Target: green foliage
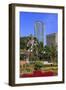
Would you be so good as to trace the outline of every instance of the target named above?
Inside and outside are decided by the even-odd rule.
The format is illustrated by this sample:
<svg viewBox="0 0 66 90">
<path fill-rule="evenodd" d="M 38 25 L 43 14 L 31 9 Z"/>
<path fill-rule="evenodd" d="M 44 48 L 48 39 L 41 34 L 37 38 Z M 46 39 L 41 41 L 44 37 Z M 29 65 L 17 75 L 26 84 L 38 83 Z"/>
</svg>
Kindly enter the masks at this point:
<svg viewBox="0 0 66 90">
<path fill-rule="evenodd" d="M 32 48 L 33 51 L 32 52 L 31 56 L 29 56 L 29 60 L 32 64 L 33 63 L 37 60 L 42 60 L 54 62 L 57 62 L 57 48 L 54 46 L 48 47 L 50 46 L 45 45 L 47 46 L 43 46 L 43 42 L 39 42 L 36 37 L 29 36 L 25 37 L 21 37 L 20 40 L 20 49 L 24 49 L 22 50 L 27 49 L 25 50 L 31 49 L 31 45 L 30 44 L 27 48 L 27 44 L 29 40 L 31 40 L 32 37 L 34 40 L 34 44 Z M 21 55 L 20 54 L 20 59 L 24 59 L 25 57 Z"/>
<path fill-rule="evenodd" d="M 51 62 L 57 62 L 57 50 L 55 46 L 51 46 L 50 49 L 51 55 L 50 53 Z"/>
<path fill-rule="evenodd" d="M 41 53 L 44 49 L 43 42 L 40 42 L 39 45 L 38 49 L 39 47 L 39 53 Z"/>
<path fill-rule="evenodd" d="M 26 49 L 27 45 L 27 43 L 30 37 L 21 37 L 20 40 L 20 49 Z"/>
<path fill-rule="evenodd" d="M 25 60 L 26 59 L 26 55 L 25 54 L 21 54 L 20 56 L 20 60 Z"/>
<path fill-rule="evenodd" d="M 27 72 L 30 72 L 32 70 L 30 69 L 26 69 Z"/>
<path fill-rule="evenodd" d="M 38 57 L 34 54 L 36 53 L 32 53 L 32 54 L 33 55 L 29 56 L 29 60 L 31 64 L 36 63 L 34 62 L 38 61 Z"/>
<path fill-rule="evenodd" d="M 54 46 L 48 47 L 50 46 L 45 46 L 44 50 L 45 52 L 45 59 L 50 59 L 52 63 L 53 62 L 57 62 L 57 48 Z"/>
<path fill-rule="evenodd" d="M 51 52 L 50 51 L 50 47 L 49 46 L 45 46 L 44 49 L 44 59 L 48 61 L 50 61 L 50 56 Z"/>
<path fill-rule="evenodd" d="M 35 70 L 39 70 L 45 65 L 40 61 L 36 61 L 34 67 Z"/>
</svg>

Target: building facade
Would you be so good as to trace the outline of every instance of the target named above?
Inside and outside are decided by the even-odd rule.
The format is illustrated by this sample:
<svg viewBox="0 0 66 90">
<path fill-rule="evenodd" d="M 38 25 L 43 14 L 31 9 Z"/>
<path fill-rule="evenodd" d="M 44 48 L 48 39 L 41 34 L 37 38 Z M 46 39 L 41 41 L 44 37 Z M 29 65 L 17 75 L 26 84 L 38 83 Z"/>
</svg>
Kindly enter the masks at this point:
<svg viewBox="0 0 66 90">
<path fill-rule="evenodd" d="M 56 33 L 51 33 L 53 34 L 48 34 L 46 37 L 46 44 L 49 46 L 58 46 L 58 34 Z"/>
</svg>

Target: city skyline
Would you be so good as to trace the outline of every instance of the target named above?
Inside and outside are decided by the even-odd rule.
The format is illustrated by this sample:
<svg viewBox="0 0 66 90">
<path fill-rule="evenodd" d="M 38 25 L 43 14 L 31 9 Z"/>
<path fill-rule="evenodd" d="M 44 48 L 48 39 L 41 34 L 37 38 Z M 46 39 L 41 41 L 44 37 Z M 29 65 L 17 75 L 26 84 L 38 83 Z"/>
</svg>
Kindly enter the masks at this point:
<svg viewBox="0 0 66 90">
<path fill-rule="evenodd" d="M 46 44 L 46 35 L 49 34 L 58 32 L 58 15 L 55 13 L 41 13 L 27 12 L 20 12 L 20 37 L 25 37 L 30 35 L 31 33 L 34 37 L 34 25 L 36 21 L 42 21 L 44 23 L 45 27 L 43 28 L 45 28 L 44 33 L 44 44 Z"/>
</svg>

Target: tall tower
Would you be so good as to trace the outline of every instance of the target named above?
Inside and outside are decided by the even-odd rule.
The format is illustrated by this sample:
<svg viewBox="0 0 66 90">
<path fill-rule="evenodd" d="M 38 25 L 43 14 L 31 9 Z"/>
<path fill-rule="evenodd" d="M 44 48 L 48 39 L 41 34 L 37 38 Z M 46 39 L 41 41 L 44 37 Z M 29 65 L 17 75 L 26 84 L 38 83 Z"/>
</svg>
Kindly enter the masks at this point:
<svg viewBox="0 0 66 90">
<path fill-rule="evenodd" d="M 43 42 L 43 46 L 44 44 L 44 23 L 41 21 L 36 21 L 35 24 L 34 33 L 34 37 L 36 37 L 37 38 L 39 42 Z"/>
</svg>

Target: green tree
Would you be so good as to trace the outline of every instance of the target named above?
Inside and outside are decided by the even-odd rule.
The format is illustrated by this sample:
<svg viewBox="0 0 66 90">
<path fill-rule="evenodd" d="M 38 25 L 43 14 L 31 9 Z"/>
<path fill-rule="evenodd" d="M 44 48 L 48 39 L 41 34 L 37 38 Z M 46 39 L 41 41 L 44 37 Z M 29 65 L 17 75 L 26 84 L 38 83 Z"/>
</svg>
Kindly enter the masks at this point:
<svg viewBox="0 0 66 90">
<path fill-rule="evenodd" d="M 55 46 L 51 46 L 50 49 L 50 54 L 51 62 L 57 62 L 57 47 Z"/>
<path fill-rule="evenodd" d="M 20 49 L 26 49 L 28 40 L 29 40 L 29 37 L 21 37 L 20 40 Z"/>
<path fill-rule="evenodd" d="M 39 50 L 39 54 L 40 53 L 44 50 L 43 42 L 39 42 L 39 48 L 38 46 Z"/>
<path fill-rule="evenodd" d="M 45 51 L 44 56 L 45 60 L 47 60 L 53 62 L 57 62 L 57 47 L 52 45 L 53 46 L 45 46 L 44 49 L 44 53 Z"/>
</svg>

